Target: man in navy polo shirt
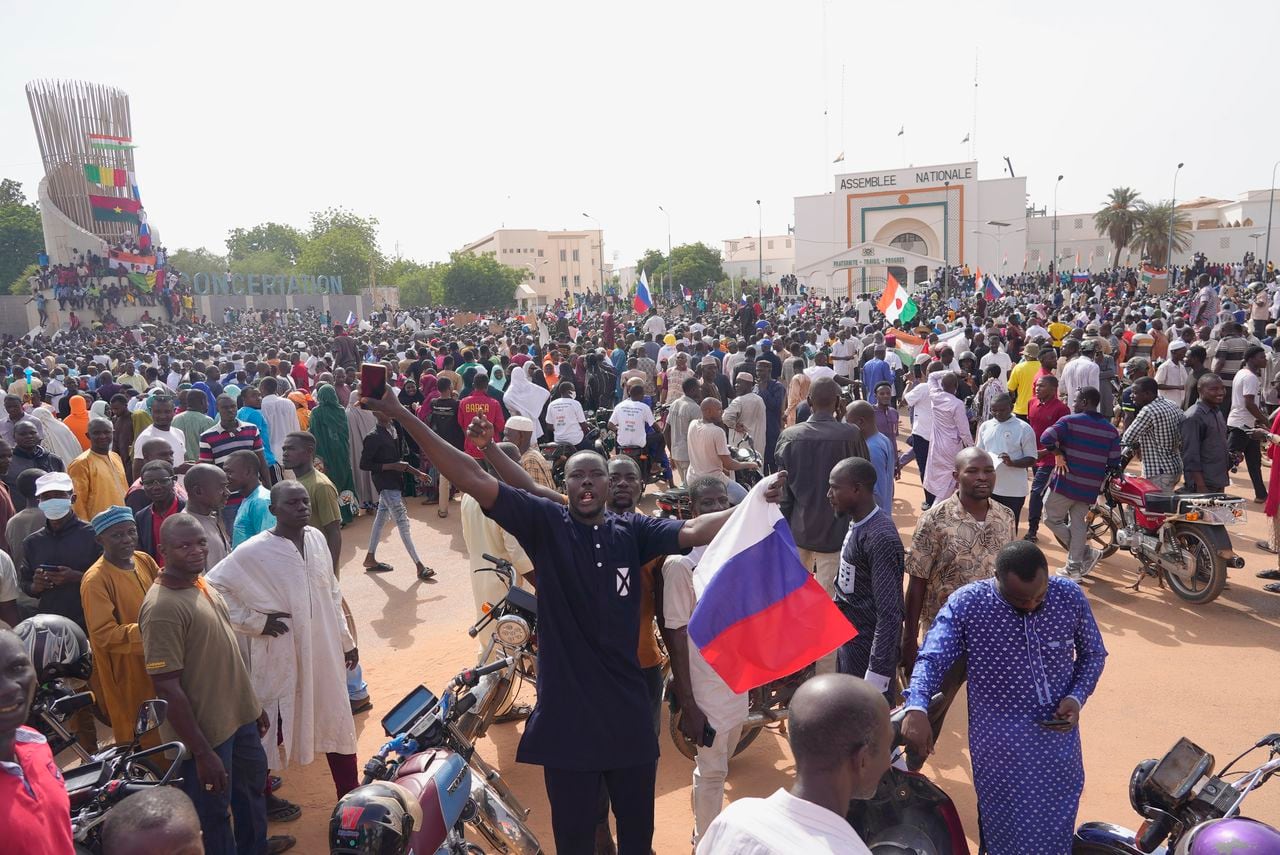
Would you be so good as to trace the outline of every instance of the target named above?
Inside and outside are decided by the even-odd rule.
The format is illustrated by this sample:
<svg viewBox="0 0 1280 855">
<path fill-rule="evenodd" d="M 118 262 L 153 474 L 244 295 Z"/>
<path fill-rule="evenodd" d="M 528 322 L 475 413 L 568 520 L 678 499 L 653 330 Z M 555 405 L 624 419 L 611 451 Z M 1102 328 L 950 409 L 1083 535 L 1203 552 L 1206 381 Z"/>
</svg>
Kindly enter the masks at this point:
<svg viewBox="0 0 1280 855">
<path fill-rule="evenodd" d="M 484 512 L 517 538 L 533 562 L 539 602 L 538 703 L 528 721 L 517 754 L 517 761 L 543 766 L 556 849 L 562 855 L 593 855 L 597 805 L 602 782 L 608 791 L 617 825 L 619 855 L 649 855 L 654 819 L 654 791 L 658 750 L 645 681 L 637 656 L 641 596 L 640 569 L 647 561 L 709 543 L 733 511 L 705 514 L 689 521 L 665 520 L 634 514 L 622 517 L 605 511 L 610 486 L 605 458 L 591 450 L 574 454 L 566 465 L 567 505 L 515 488 L 484 471 L 475 460 L 436 435 L 389 394 L 382 399 L 363 403 L 396 419 L 450 482 L 477 500 Z M 484 456 L 504 478 L 521 485 L 530 479 L 518 465 L 496 452 Z M 471 425 L 470 440 L 484 452 L 491 442 L 492 428 L 479 418 Z M 777 502 L 785 475 L 772 486 L 770 499 Z"/>
</svg>

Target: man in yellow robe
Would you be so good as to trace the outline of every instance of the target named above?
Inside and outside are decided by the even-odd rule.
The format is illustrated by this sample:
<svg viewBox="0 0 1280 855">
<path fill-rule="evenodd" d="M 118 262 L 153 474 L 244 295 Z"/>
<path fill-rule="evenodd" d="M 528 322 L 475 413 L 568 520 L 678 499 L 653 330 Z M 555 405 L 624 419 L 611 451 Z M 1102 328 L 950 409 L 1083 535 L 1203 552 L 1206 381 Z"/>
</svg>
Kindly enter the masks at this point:
<svg viewBox="0 0 1280 855">
<path fill-rule="evenodd" d="M 90 419 L 88 427 L 90 448 L 81 454 L 67 466 L 67 474 L 71 476 L 74 486 L 74 509 L 76 516 L 83 520 L 91 520 L 98 514 L 112 507 L 125 505 L 125 496 L 129 485 L 120 456 L 112 450 L 113 426 L 109 420 L 102 418 Z"/>
<path fill-rule="evenodd" d="M 136 551 L 138 535 L 132 512 L 127 507 L 113 506 L 97 514 L 91 524 L 104 553 L 84 574 L 80 591 L 91 648 L 94 653 L 94 668 L 100 700 L 111 721 L 114 738 L 117 744 L 126 744 L 134 737 L 134 723 L 140 703 L 157 695 L 145 669 L 143 643 L 138 623 L 140 609 L 147 591 L 160 571 L 155 561 L 146 553 Z M 159 742 L 159 731 L 152 731 L 141 740 L 148 747 Z"/>
</svg>

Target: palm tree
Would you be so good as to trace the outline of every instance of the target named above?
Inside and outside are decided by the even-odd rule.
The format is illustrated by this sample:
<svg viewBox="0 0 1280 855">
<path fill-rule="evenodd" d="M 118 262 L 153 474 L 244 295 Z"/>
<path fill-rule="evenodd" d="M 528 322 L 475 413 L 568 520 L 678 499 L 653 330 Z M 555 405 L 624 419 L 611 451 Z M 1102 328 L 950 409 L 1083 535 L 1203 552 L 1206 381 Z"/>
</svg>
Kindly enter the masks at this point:
<svg viewBox="0 0 1280 855">
<path fill-rule="evenodd" d="M 1153 205 L 1141 201 L 1137 206 L 1138 222 L 1131 239 L 1132 248 L 1146 255 L 1152 263 L 1167 266 L 1169 257 L 1169 234 L 1171 217 L 1174 223 L 1173 246 L 1174 251 L 1184 251 L 1190 244 L 1190 236 L 1191 226 L 1188 217 L 1182 212 L 1175 212 L 1170 202 L 1163 202 Z"/>
<path fill-rule="evenodd" d="M 1112 267 L 1118 266 L 1120 251 L 1131 241 L 1138 226 L 1139 218 L 1138 207 L 1142 202 L 1137 191 L 1128 187 L 1119 187 L 1112 190 L 1104 207 L 1094 214 L 1095 227 L 1100 235 L 1106 235 L 1116 248 Z"/>
</svg>

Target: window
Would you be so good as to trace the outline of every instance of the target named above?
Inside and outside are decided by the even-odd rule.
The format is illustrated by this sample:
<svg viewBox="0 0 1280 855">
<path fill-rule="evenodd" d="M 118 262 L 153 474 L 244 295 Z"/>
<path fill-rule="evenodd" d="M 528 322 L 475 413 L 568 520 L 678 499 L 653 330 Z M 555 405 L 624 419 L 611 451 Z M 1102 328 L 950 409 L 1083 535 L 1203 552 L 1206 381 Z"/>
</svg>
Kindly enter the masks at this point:
<svg viewBox="0 0 1280 855">
<path fill-rule="evenodd" d="M 565 249 L 561 249 L 559 252 L 559 260 L 564 263 L 567 259 L 567 253 Z"/>
<path fill-rule="evenodd" d="M 1037 249 L 1033 249 L 1029 251 L 1029 261 L 1035 262 L 1039 262 L 1041 258 L 1041 250 Z"/>
<path fill-rule="evenodd" d="M 770 239 L 767 243 L 767 248 L 771 250 L 774 248 L 774 241 Z"/>
<path fill-rule="evenodd" d="M 1059 230 L 1059 221 L 1057 218 L 1053 218 L 1051 225 L 1051 231 L 1055 231 Z"/>
<path fill-rule="evenodd" d="M 926 254 L 927 247 L 923 238 L 915 233 L 905 232 L 896 236 L 890 241 L 890 245 L 901 249 L 908 252 L 912 252 L 922 254 Z"/>
<path fill-rule="evenodd" d="M 577 248 L 572 251 L 572 261 L 576 262 L 580 261 L 580 252 Z"/>
<path fill-rule="evenodd" d="M 1230 249 L 1230 237 L 1221 237 L 1220 240 L 1220 249 Z"/>
<path fill-rule="evenodd" d="M 1074 218 L 1073 224 L 1073 228 L 1078 230 L 1083 228 L 1083 218 L 1079 217 Z"/>
<path fill-rule="evenodd" d="M 581 283 L 579 275 L 573 275 L 573 284 L 575 288 L 579 288 Z"/>
<path fill-rule="evenodd" d="M 537 257 L 541 258 L 542 257 L 544 256 L 544 250 L 542 249 L 538 249 L 537 252 Z"/>
<path fill-rule="evenodd" d="M 538 278 L 539 283 L 541 284 L 545 284 L 545 276 L 540 275 Z"/>
<path fill-rule="evenodd" d="M 560 278 L 560 284 L 562 288 L 567 288 L 568 283 L 568 279 L 567 275 L 562 275 Z"/>
<path fill-rule="evenodd" d="M 737 253 L 739 246 L 739 242 L 735 241 L 730 241 L 730 253 Z"/>
</svg>

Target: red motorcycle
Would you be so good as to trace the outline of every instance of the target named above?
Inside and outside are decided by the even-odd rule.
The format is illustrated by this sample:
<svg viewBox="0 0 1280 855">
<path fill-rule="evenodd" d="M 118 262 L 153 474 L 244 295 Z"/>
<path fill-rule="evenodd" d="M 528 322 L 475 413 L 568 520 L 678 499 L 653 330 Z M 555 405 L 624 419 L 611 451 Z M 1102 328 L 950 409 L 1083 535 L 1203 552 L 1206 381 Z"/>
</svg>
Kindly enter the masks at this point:
<svg viewBox="0 0 1280 855">
<path fill-rule="evenodd" d="M 1101 501 L 1090 509 L 1087 519 L 1089 542 L 1106 557 L 1123 548 L 1138 558 L 1141 566 L 1139 577 L 1131 587 L 1136 591 L 1145 577 L 1152 576 L 1186 602 L 1196 605 L 1208 604 L 1219 596 L 1226 582 L 1227 569 L 1244 567 L 1244 559 L 1235 553 L 1225 527 L 1244 523 L 1244 500 L 1224 493 L 1163 493 L 1149 480 L 1120 470 L 1108 474 L 1103 483 Z"/>
</svg>

